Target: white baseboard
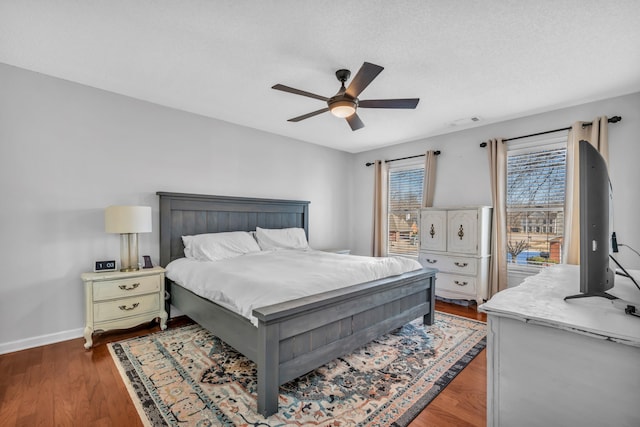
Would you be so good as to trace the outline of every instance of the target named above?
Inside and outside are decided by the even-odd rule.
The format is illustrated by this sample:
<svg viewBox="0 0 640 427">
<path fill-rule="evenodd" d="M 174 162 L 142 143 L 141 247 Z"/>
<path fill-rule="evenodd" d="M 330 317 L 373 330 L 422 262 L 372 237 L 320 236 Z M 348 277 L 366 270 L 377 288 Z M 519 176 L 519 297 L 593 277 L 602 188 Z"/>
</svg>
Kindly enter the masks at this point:
<svg viewBox="0 0 640 427">
<path fill-rule="evenodd" d="M 28 338 L 4 343 L 0 343 L 0 354 L 4 354 L 31 348 L 55 343 L 72 339 L 78 338 L 83 336 L 84 328 L 80 328 L 71 330 L 59 332 L 51 334 Z"/>
<path fill-rule="evenodd" d="M 77 338 L 84 336 L 84 328 L 80 328 L 76 329 L 45 335 L 28 338 L 10 342 L 0 343 L 0 355 L 17 351 L 55 343 Z M 173 318 L 184 314 L 171 305 L 171 317 Z"/>
</svg>

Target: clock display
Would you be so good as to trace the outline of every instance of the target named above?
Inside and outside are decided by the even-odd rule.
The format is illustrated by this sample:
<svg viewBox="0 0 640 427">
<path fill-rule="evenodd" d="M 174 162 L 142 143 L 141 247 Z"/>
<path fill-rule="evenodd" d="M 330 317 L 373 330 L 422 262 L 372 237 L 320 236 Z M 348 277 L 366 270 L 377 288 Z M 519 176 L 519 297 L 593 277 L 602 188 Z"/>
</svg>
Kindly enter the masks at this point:
<svg viewBox="0 0 640 427">
<path fill-rule="evenodd" d="M 108 260 L 104 261 L 96 261 L 95 263 L 94 270 L 95 272 L 102 271 L 115 271 L 116 269 L 116 261 L 114 260 Z"/>
</svg>

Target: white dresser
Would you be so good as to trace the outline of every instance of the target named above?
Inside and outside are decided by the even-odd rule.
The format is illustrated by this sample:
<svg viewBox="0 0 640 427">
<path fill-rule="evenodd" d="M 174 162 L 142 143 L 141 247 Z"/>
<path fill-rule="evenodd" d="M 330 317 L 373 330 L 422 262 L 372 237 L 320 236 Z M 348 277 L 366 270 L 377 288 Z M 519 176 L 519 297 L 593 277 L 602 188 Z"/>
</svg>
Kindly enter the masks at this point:
<svg viewBox="0 0 640 427">
<path fill-rule="evenodd" d="M 435 294 L 443 298 L 473 300 L 480 304 L 488 297 L 488 277 L 490 254 L 491 216 L 492 208 L 487 206 L 474 207 L 422 208 L 420 215 L 420 240 L 419 261 L 423 266 L 438 269 Z"/>
<path fill-rule="evenodd" d="M 528 278 L 518 286 L 501 291 L 478 309 L 488 316 L 487 365 L 487 427 L 550 427 L 600 427 L 605 426 L 640 427 L 640 318 L 625 314 L 623 299 L 640 305 L 640 293 L 627 277 L 615 276 L 615 286 L 607 292 L 622 299 L 614 301 L 597 297 L 564 301 L 564 297 L 578 293 L 580 280 L 579 266 L 562 264 L 543 269 L 539 274 Z M 633 276 L 640 279 L 640 271 L 629 271 Z"/>
<path fill-rule="evenodd" d="M 83 273 L 81 277 L 85 285 L 86 323 L 84 332 L 85 348 L 89 349 L 92 345 L 92 334 L 97 331 L 103 331 L 133 327 L 144 322 L 159 318 L 161 329 L 166 329 L 167 314 L 165 310 L 164 297 L 164 269 L 159 267 L 129 272 L 111 272 Z"/>
</svg>

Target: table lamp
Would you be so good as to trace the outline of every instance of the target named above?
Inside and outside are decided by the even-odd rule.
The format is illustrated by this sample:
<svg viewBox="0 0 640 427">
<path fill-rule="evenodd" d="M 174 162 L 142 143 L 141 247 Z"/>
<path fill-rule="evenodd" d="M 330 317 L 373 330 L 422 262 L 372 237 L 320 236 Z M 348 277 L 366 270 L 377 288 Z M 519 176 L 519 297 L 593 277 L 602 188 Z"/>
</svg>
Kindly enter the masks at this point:
<svg viewBox="0 0 640 427">
<path fill-rule="evenodd" d="M 120 248 L 121 254 L 121 267 L 120 271 L 135 271 L 139 269 L 138 240 L 138 233 L 144 233 L 152 231 L 151 207 L 143 206 L 110 206 L 105 209 L 105 231 L 108 233 L 119 233 L 121 236 Z"/>
</svg>

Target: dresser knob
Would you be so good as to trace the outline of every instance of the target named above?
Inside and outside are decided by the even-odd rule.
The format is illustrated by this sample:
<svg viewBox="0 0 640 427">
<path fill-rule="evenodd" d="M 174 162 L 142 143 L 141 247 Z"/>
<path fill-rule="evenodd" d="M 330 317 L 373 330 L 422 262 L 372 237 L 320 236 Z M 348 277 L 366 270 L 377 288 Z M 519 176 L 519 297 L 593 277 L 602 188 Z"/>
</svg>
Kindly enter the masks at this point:
<svg viewBox="0 0 640 427">
<path fill-rule="evenodd" d="M 135 283 L 131 285 L 119 285 L 119 288 L 122 290 L 128 291 L 136 289 L 138 286 L 139 288 L 140 283 Z"/>
<path fill-rule="evenodd" d="M 465 262 L 454 262 L 455 265 L 459 267 L 465 267 L 469 264 Z"/>
<path fill-rule="evenodd" d="M 467 281 L 463 281 L 461 282 L 457 280 L 455 280 L 454 283 L 459 286 L 465 286 L 469 283 Z"/>
<path fill-rule="evenodd" d="M 425 259 L 426 262 L 430 264 L 434 264 L 437 263 L 437 259 L 435 260 L 429 259 Z"/>
</svg>

